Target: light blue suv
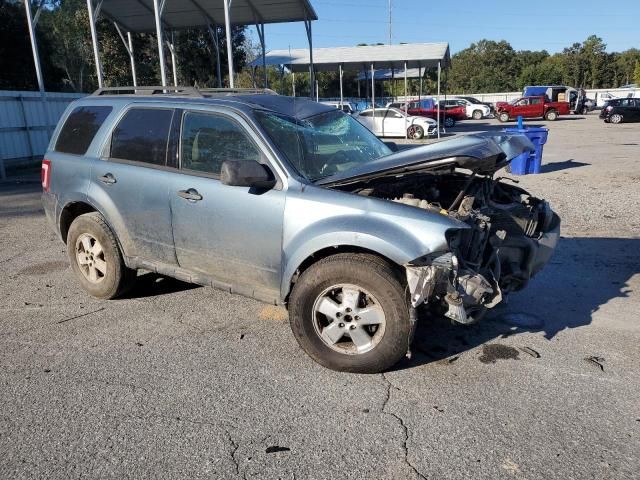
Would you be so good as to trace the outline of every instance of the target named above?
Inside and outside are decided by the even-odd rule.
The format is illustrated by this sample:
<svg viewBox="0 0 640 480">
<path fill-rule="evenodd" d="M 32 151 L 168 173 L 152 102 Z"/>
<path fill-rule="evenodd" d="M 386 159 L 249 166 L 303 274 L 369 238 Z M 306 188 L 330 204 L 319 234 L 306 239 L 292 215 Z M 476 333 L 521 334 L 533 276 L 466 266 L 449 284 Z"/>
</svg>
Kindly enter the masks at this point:
<svg viewBox="0 0 640 480">
<path fill-rule="evenodd" d="M 354 119 L 331 106 L 265 92 L 182 89 L 139 87 L 135 90 L 103 89 L 70 105 L 57 127 L 42 165 L 43 199 L 47 217 L 66 243 L 70 262 L 81 286 L 91 295 L 105 300 L 119 296 L 131 285 L 140 269 L 287 306 L 294 335 L 303 349 L 320 364 L 333 369 L 354 372 L 380 372 L 396 363 L 409 350 L 419 307 L 465 325 L 479 320 L 487 309 L 499 303 L 510 292 L 520 289 L 549 261 L 559 236 L 560 222 L 547 203 L 514 186 L 492 178 L 495 172 L 520 153 L 533 149 L 526 137 L 515 135 L 468 136 L 399 151 L 394 144 L 385 144 Z"/>
</svg>

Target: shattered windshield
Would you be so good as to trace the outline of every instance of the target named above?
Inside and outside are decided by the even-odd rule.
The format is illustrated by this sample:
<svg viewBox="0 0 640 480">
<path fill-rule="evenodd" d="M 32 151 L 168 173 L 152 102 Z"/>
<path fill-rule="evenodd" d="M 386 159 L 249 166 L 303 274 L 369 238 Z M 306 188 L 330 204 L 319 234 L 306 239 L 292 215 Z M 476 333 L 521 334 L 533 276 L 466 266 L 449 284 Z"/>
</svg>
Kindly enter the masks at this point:
<svg viewBox="0 0 640 480">
<path fill-rule="evenodd" d="M 370 131 L 350 116 L 337 110 L 320 114 L 304 120 L 297 120 L 291 117 L 265 112 L 256 112 L 256 116 L 264 129 L 292 166 L 307 179 L 311 181 L 339 173 L 391 154 L 391 150 Z"/>
</svg>

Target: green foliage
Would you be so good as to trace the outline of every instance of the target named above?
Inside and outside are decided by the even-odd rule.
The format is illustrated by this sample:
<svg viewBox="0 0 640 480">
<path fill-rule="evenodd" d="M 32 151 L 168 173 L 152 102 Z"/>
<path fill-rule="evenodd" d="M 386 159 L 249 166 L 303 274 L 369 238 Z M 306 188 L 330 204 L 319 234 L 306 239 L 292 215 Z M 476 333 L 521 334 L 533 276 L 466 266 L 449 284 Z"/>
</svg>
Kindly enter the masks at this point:
<svg viewBox="0 0 640 480">
<path fill-rule="evenodd" d="M 32 0 L 33 14 L 43 4 L 41 16 L 36 30 L 46 89 L 88 92 L 97 89 L 97 79 L 89 26 L 86 0 Z M 0 0 L 0 57 L 2 61 L 0 72 L 0 88 L 11 89 L 37 89 L 24 6 L 21 0 Z M 209 33 L 203 29 L 187 29 L 174 33 L 174 43 L 178 61 L 177 70 L 178 84 L 217 87 L 216 68 L 216 56 Z M 102 15 L 97 25 L 100 54 L 106 86 L 132 85 L 129 56 L 113 24 Z M 134 54 L 139 85 L 160 85 L 160 77 L 157 40 L 154 34 L 138 33 L 133 35 Z M 235 68 L 240 73 L 246 64 L 247 54 L 244 48 L 245 36 L 245 27 L 232 27 L 232 40 Z M 220 68 L 224 84 L 228 84 L 226 44 L 223 32 L 220 32 Z M 170 50 L 165 47 L 168 82 L 172 83 L 173 77 Z M 171 32 L 165 30 L 165 40 L 171 40 Z"/>
<path fill-rule="evenodd" d="M 619 53 L 607 53 L 605 44 L 601 38 L 591 34 L 583 43 L 574 43 L 560 53 L 550 56 L 547 51 L 514 51 L 508 43 L 483 40 L 453 55 L 448 86 L 451 93 L 483 93 L 521 90 L 526 85 L 564 84 L 576 87 L 591 88 L 614 88 L 627 83 L 634 77 L 634 70 L 640 59 L 640 50 L 632 49 Z"/>
</svg>

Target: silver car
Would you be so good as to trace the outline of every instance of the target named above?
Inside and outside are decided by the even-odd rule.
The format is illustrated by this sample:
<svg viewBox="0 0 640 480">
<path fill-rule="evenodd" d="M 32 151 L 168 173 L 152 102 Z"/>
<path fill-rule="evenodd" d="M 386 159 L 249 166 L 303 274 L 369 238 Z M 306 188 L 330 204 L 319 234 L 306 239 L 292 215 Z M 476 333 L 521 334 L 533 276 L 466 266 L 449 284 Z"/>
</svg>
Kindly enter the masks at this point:
<svg viewBox="0 0 640 480">
<path fill-rule="evenodd" d="M 547 203 L 510 184 L 494 179 L 494 173 L 516 156 L 533 148 L 526 137 L 505 135 L 468 136 L 396 152 L 350 116 L 328 105 L 270 94 L 177 89 L 170 93 L 138 87 L 135 92 L 102 90 L 70 105 L 55 131 L 43 163 L 43 201 L 48 218 L 66 244 L 70 262 L 80 285 L 94 297 L 109 299 L 123 294 L 135 281 L 137 270 L 146 270 L 287 307 L 293 332 L 301 347 L 319 364 L 341 371 L 374 373 L 390 368 L 410 350 L 419 308 L 461 324 L 474 323 L 511 292 L 521 289 L 549 260 L 558 240 L 560 220 Z"/>
</svg>

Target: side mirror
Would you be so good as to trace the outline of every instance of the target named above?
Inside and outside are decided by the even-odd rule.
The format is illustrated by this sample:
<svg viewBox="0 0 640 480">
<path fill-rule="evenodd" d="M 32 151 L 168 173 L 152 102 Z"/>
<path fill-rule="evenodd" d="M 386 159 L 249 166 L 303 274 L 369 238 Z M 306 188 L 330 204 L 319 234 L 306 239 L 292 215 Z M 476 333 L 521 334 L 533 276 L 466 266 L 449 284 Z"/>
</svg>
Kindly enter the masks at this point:
<svg viewBox="0 0 640 480">
<path fill-rule="evenodd" d="M 274 187 L 277 183 L 275 177 L 271 171 L 267 166 L 261 164 L 256 161 L 247 161 L 227 160 L 222 163 L 221 170 L 221 182 L 226 185 L 232 186 L 253 187 L 269 189 Z"/>
</svg>

